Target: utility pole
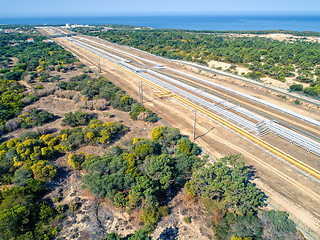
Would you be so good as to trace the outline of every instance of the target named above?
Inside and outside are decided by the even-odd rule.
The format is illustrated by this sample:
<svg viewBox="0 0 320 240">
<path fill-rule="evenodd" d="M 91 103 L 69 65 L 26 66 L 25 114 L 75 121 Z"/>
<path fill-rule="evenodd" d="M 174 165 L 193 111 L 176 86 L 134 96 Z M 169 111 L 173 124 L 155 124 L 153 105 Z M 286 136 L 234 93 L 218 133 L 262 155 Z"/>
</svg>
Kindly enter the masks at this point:
<svg viewBox="0 0 320 240">
<path fill-rule="evenodd" d="M 143 104 L 143 85 L 142 81 L 139 81 L 139 103 Z"/>
<path fill-rule="evenodd" d="M 141 80 L 141 104 L 143 104 L 143 83 Z"/>
<path fill-rule="evenodd" d="M 138 92 L 139 96 L 138 94 L 139 98 L 139 104 L 141 101 L 141 96 L 140 91 L 141 93 L 141 86 L 140 88 L 141 82 L 140 80 L 139 83 L 139 94 Z"/>
<path fill-rule="evenodd" d="M 195 142 L 196 136 L 196 116 L 197 112 L 195 109 L 194 117 L 194 121 L 193 136 L 193 142 Z"/>
<path fill-rule="evenodd" d="M 98 59 L 98 72 L 101 73 L 101 68 L 100 59 Z"/>
</svg>

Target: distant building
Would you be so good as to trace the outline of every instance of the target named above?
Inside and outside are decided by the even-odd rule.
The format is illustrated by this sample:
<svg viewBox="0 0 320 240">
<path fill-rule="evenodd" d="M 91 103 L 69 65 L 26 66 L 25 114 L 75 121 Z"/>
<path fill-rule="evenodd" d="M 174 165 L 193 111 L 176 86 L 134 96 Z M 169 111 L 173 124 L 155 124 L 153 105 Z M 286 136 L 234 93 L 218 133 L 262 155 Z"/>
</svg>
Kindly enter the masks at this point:
<svg viewBox="0 0 320 240">
<path fill-rule="evenodd" d="M 42 41 L 45 42 L 51 42 L 49 43 L 54 42 L 54 41 L 50 39 L 46 39 Z"/>
<path fill-rule="evenodd" d="M 27 41 L 29 43 L 34 43 L 34 39 L 32 38 L 28 38 Z"/>
<path fill-rule="evenodd" d="M 68 23 L 66 23 L 66 28 L 70 28 L 70 24 Z"/>
</svg>

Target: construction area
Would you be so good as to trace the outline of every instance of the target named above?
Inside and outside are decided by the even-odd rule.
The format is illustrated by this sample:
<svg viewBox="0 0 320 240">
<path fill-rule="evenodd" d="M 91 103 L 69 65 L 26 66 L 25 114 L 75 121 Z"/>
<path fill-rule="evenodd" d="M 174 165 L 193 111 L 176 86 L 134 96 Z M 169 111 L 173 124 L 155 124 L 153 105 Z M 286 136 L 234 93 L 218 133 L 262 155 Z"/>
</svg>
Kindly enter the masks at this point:
<svg viewBox="0 0 320 240">
<path fill-rule="evenodd" d="M 37 30 L 49 36 L 54 36 L 53 40 L 72 53 L 83 63 L 120 87 L 131 96 L 159 115 L 163 124 L 179 128 L 183 134 L 187 135 L 197 143 L 213 160 L 231 154 L 242 154 L 247 165 L 251 166 L 255 172 L 255 177 L 252 181 L 268 196 L 267 202 L 279 210 L 286 210 L 295 222 L 306 232 L 316 240 L 320 231 L 320 214 L 319 210 L 320 198 L 320 160 L 320 117 L 319 110 L 320 102 L 257 83 L 253 81 L 215 72 L 197 65 L 179 61 L 170 60 L 155 56 L 145 52 L 124 46 L 116 45 L 100 39 L 83 35 L 78 35 L 63 28 L 55 27 L 44 27 Z M 298 105 L 293 102 L 298 99 L 302 104 Z"/>
</svg>

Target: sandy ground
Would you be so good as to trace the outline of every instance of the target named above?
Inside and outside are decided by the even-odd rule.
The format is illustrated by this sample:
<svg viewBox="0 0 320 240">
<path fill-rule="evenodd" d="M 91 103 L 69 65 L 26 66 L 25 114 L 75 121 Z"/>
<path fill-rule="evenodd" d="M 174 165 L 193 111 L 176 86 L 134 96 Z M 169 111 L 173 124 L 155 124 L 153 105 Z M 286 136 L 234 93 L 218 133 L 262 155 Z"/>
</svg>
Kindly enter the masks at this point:
<svg viewBox="0 0 320 240">
<path fill-rule="evenodd" d="M 289 212 L 293 218 L 299 219 L 301 225 L 306 225 L 315 233 L 320 233 L 320 220 L 318 207 L 320 202 L 319 190 L 319 185 L 311 181 L 304 176 L 263 151 L 260 149 L 248 143 L 241 138 L 213 122 L 208 121 L 205 117 L 199 117 L 197 128 L 197 142 L 205 152 L 209 153 L 214 158 L 218 158 L 229 154 L 242 153 L 246 160 L 248 165 L 252 165 L 256 172 L 257 177 L 254 181 L 270 198 L 274 204 Z M 152 89 L 144 86 L 144 92 L 146 101 L 145 105 L 160 115 L 166 123 L 174 127 L 179 127 L 184 135 L 192 136 L 193 122 L 193 112 L 184 106 L 170 99 L 157 99 Z M 103 75 L 125 90 L 132 96 L 137 98 L 138 84 L 136 80 L 122 73 L 103 63 L 102 65 Z M 288 106 L 292 109 L 297 109 L 297 106 L 269 95 L 265 93 L 255 92 L 253 88 L 247 86 L 246 90 L 257 97 L 270 100 L 283 106 Z M 92 57 L 75 49 L 70 50 L 77 55 L 82 62 L 94 69 L 97 69 Z M 308 107 L 304 107 L 299 111 L 307 113 L 312 117 L 319 118 L 316 113 L 312 113 Z M 220 78 L 220 82 L 227 82 L 226 85 L 232 85 L 234 89 L 239 89 L 242 83 L 233 84 Z"/>
<path fill-rule="evenodd" d="M 296 77 L 287 77 L 285 82 L 282 82 L 278 80 L 272 78 L 268 76 L 267 76 L 260 79 L 261 82 L 281 88 L 285 89 L 289 89 L 290 85 L 295 84 L 301 84 L 305 87 L 307 87 L 311 84 L 307 83 L 303 83 L 296 80 Z M 222 67 L 221 68 L 222 71 L 229 69 L 232 65 L 235 65 L 237 67 L 231 71 L 233 71 L 233 74 L 236 70 L 240 76 L 253 71 L 245 67 L 237 65 L 238 64 L 233 64 L 222 62 L 217 61 L 213 60 L 209 60 L 208 63 L 209 67 L 216 68 Z"/>
<path fill-rule="evenodd" d="M 61 230 L 56 238 L 57 240 L 68 239 L 76 239 L 87 240 L 91 239 L 98 240 L 104 237 L 107 233 L 116 232 L 123 237 L 133 234 L 135 230 L 138 230 L 142 225 L 139 212 L 127 212 L 121 209 L 116 208 L 107 200 L 97 199 L 87 191 L 89 189 L 82 189 L 82 185 L 81 178 L 84 173 L 79 171 L 72 171 L 67 162 L 67 154 L 54 161 L 57 166 L 64 169 L 66 174 L 61 176 L 61 180 L 57 180 L 51 193 L 45 197 L 50 201 L 55 197 L 59 196 L 60 200 L 56 204 L 68 205 L 74 202 L 78 203 L 79 207 L 75 212 L 68 212 L 66 218 L 61 222 L 59 226 Z M 185 201 L 185 191 L 181 190 L 168 204 L 170 211 L 168 216 L 161 219 L 152 235 L 152 239 L 196 239 L 203 240 L 208 239 L 208 236 L 213 236 L 213 232 L 208 224 L 209 218 L 204 214 L 204 210 L 201 204 L 197 203 L 190 205 Z M 78 152 L 93 153 L 97 155 L 102 154 L 105 150 L 98 147 L 84 147 L 76 151 Z M 186 216 L 191 218 L 192 223 L 188 224 L 183 221 Z"/>
<path fill-rule="evenodd" d="M 81 239 L 85 240 L 94 239 L 98 240 L 104 237 L 107 233 L 116 232 L 124 237 L 133 233 L 143 225 L 140 219 L 140 212 L 134 212 L 128 213 L 123 210 L 116 208 L 108 200 L 96 198 L 89 193 L 88 189 L 83 189 L 81 180 L 84 173 L 83 171 L 76 171 L 71 168 L 68 163 L 68 156 L 71 152 L 62 153 L 57 159 L 50 161 L 58 170 L 58 177 L 49 184 L 50 191 L 44 198 L 55 206 L 59 204 L 63 205 L 68 209 L 69 204 L 73 203 L 77 203 L 78 209 L 73 212 L 67 209 L 66 216 L 58 225 L 60 230 L 56 239 L 60 240 L 65 239 Z M 199 204 L 189 205 L 184 201 L 185 195 L 185 191 L 181 190 L 168 204 L 170 211 L 168 216 L 161 219 L 156 229 L 152 235 L 152 239 L 168 239 L 175 236 L 179 239 L 197 239 L 204 240 L 213 235 L 212 229 L 206 224 L 211 221 L 205 216 L 199 217 L 199 212 L 203 213 L 203 207 Z M 27 129 L 20 129 L 3 136 L 2 140 L 21 136 L 24 132 L 46 129 L 52 133 L 57 132 L 64 128 L 68 128 L 68 126 L 60 126 L 65 113 L 80 110 L 73 100 L 59 98 L 54 95 L 49 95 L 41 98 L 36 102 L 25 108 L 35 108 L 49 111 L 55 115 L 55 120 L 43 125 L 44 126 Z M 129 127 L 130 131 L 119 139 L 111 143 L 107 148 L 117 145 L 121 145 L 135 137 L 150 138 L 151 132 L 154 127 L 164 125 L 160 122 L 154 123 L 149 123 L 131 120 L 128 113 L 111 108 L 103 111 L 94 111 L 86 110 L 84 111 L 95 115 L 100 120 L 104 122 L 111 121 L 117 121 Z M 99 146 L 85 146 L 73 151 L 77 153 L 82 152 L 100 156 L 107 150 Z M 83 69 L 78 69 L 64 73 L 50 72 L 51 76 L 59 74 L 63 80 L 67 80 L 71 77 L 81 74 Z M 26 86 L 29 92 L 35 85 L 42 84 L 45 88 L 54 86 L 57 83 L 41 83 L 37 81 L 33 83 L 27 83 L 22 80 L 22 83 Z M 185 216 L 189 216 L 192 220 L 192 224 L 188 224 L 183 221 Z M 93 78 L 96 74 L 90 74 Z M 58 197 L 58 201 L 54 200 Z"/>
<path fill-rule="evenodd" d="M 187 66 L 183 64 L 180 64 L 181 68 L 185 68 L 186 72 L 191 71 L 195 75 L 200 76 L 205 79 L 222 85 L 227 87 L 250 95 L 255 97 L 275 104 L 282 107 L 298 112 L 303 115 L 310 117 L 317 120 L 320 120 L 319 109 L 318 107 L 312 104 L 307 103 L 303 102 L 300 106 L 294 103 L 295 98 L 292 98 L 282 95 L 279 93 L 264 88 L 240 81 L 223 76 L 221 76 L 203 71 L 199 74 L 199 70 L 196 68 L 191 66 Z"/>
</svg>

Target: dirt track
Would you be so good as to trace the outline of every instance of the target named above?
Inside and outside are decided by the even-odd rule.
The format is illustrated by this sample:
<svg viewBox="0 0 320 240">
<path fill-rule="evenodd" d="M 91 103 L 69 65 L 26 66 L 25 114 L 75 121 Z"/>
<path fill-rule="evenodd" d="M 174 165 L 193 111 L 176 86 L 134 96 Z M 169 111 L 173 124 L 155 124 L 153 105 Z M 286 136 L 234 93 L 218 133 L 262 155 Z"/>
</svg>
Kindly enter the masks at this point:
<svg viewBox="0 0 320 240">
<path fill-rule="evenodd" d="M 202 116 L 198 116 L 197 129 L 197 137 L 196 142 L 208 153 L 214 158 L 218 158 L 229 154 L 242 153 L 248 165 L 252 165 L 256 172 L 256 179 L 253 181 L 271 198 L 273 205 L 279 205 L 283 210 L 287 210 L 294 218 L 298 219 L 304 224 L 308 226 L 313 232 L 320 232 L 320 219 L 318 207 L 320 203 L 320 192 L 319 185 L 309 180 L 286 165 L 262 151 L 262 150 L 250 144 L 240 137 Z M 152 89 L 144 85 L 144 91 L 145 105 L 152 110 L 158 113 L 166 123 L 173 127 L 177 127 L 181 129 L 182 133 L 187 135 L 192 136 L 194 114 L 192 110 L 170 99 L 157 99 Z M 102 63 L 101 67 L 103 71 L 102 75 L 106 77 L 113 82 L 126 91 L 133 97 L 137 99 L 138 91 L 138 81 L 122 73 L 106 64 Z M 60 44 L 76 55 L 82 62 L 93 69 L 97 70 L 97 60 L 61 39 L 54 39 Z"/>
</svg>

